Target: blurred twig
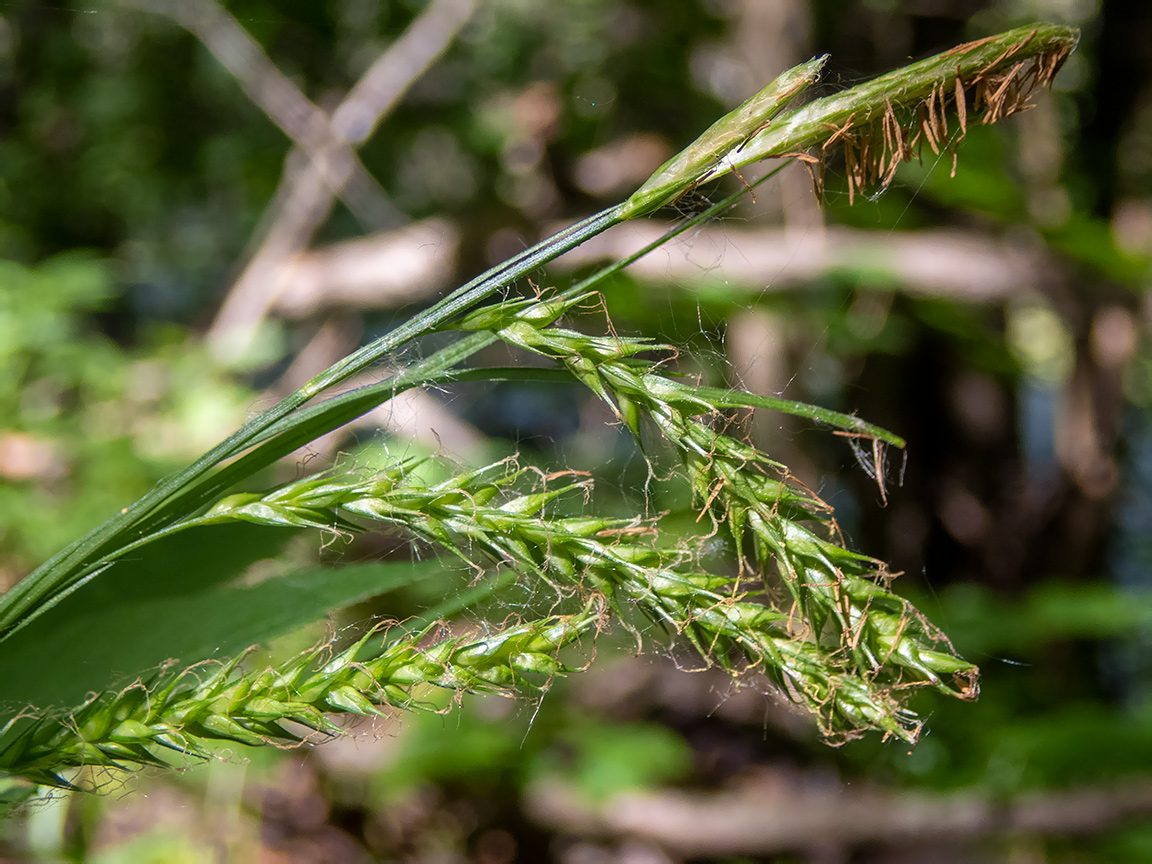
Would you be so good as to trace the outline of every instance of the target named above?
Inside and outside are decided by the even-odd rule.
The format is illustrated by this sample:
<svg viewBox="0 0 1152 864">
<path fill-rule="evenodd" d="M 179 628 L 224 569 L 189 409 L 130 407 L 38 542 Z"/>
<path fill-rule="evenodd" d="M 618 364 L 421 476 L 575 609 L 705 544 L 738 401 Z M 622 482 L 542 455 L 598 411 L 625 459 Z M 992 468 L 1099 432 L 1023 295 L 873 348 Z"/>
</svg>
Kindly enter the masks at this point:
<svg viewBox="0 0 1152 864">
<path fill-rule="evenodd" d="M 410 223 L 398 229 L 311 248 L 294 255 L 277 269 L 278 293 L 270 307 L 277 316 L 298 320 L 336 311 L 344 312 L 397 307 L 426 300 L 446 288 L 454 273 L 461 234 L 452 223 L 439 218 Z M 328 362 L 336 362 L 341 354 L 332 357 Z"/>
<path fill-rule="evenodd" d="M 365 142 L 416 80 L 439 58 L 474 11 L 475 0 L 434 0 L 410 27 L 376 60 L 330 116 L 313 104 L 274 64 L 235 19 L 214 0 L 120 0 L 126 5 L 168 16 L 193 33 L 236 78 L 246 93 L 295 143 L 270 210 L 260 245 L 232 286 L 206 338 L 214 355 L 225 360 L 243 356 L 278 293 L 275 273 L 287 258 L 305 248 L 339 196 L 368 228 L 379 229 L 399 216 L 377 183 L 359 161 L 354 148 Z"/>
<path fill-rule="evenodd" d="M 763 777 L 761 784 L 741 790 L 712 793 L 670 791 L 619 795 L 602 805 L 592 805 L 568 788 L 556 784 L 538 783 L 526 798 L 526 809 L 537 822 L 566 832 L 649 839 L 675 854 L 691 857 L 764 855 L 818 848 L 846 853 L 864 844 L 910 845 L 948 838 L 959 842 L 996 834 L 1070 835 L 1100 832 L 1126 820 L 1146 818 L 1152 810 L 1152 785 L 1146 777 L 1108 787 L 1086 787 L 1061 791 L 1038 792 L 1001 801 L 979 793 L 950 794 L 925 791 L 910 792 L 815 783 L 809 778 L 791 778 L 775 774 Z"/>
<path fill-rule="evenodd" d="M 1056 260 L 1028 244 L 967 231 L 948 229 L 895 232 L 880 232 L 838 227 L 803 234 L 780 230 L 744 230 L 727 226 L 698 229 L 689 240 L 666 245 L 664 255 L 644 257 L 630 268 L 633 275 L 645 281 L 698 288 L 722 283 L 727 291 L 745 289 L 750 295 L 805 287 L 832 273 L 886 273 L 895 289 L 914 295 L 978 303 L 999 302 L 1031 292 L 1042 294 L 1063 280 Z M 604 260 L 615 260 L 647 245 L 665 229 L 657 223 L 632 223 L 610 230 L 559 259 L 554 266 L 564 270 L 580 268 Z M 736 248 L 740 254 L 725 254 Z"/>
<path fill-rule="evenodd" d="M 301 149 L 324 171 L 323 177 L 360 219 L 372 227 L 379 224 L 381 211 L 390 208 L 383 191 L 357 158 L 354 149 L 338 139 L 325 112 L 315 105 L 269 58 L 260 46 L 224 7 L 214 0 L 119 0 L 120 5 L 168 17 L 194 35 L 233 76 L 247 96 Z M 334 144 L 339 146 L 339 159 L 326 152 Z"/>
</svg>

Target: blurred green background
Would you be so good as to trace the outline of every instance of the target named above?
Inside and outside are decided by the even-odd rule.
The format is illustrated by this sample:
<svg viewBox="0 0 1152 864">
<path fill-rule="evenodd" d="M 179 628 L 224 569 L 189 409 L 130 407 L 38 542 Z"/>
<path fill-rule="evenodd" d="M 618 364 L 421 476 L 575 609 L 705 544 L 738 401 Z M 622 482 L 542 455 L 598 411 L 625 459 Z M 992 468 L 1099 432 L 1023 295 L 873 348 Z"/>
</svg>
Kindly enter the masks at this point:
<svg viewBox="0 0 1152 864">
<path fill-rule="evenodd" d="M 27 808 L 0 826 L 0 856 L 14 860 L 153 861 L 674 862 L 694 860 L 827 862 L 1152 861 L 1152 340 L 1152 5 L 1085 0 L 678 0 L 510 0 L 235 2 L 138 0 L 87 4 L 0 2 L 0 588 L 5 586 L 241 424 L 247 416 L 441 293 L 565 223 L 623 198 L 672 152 L 787 66 L 829 52 L 824 89 L 835 90 L 942 49 L 1038 19 L 1081 26 L 1082 43 L 1035 109 L 994 127 L 971 127 L 957 163 L 928 156 L 849 208 L 842 168 L 832 161 L 821 208 L 801 167 L 790 166 L 732 213 L 636 266 L 604 293 L 614 329 L 675 343 L 681 369 L 721 382 L 858 414 L 907 438 L 908 454 L 886 454 L 887 506 L 873 477 L 874 452 L 795 420 L 757 413 L 748 434 L 832 504 L 849 542 L 905 574 L 897 582 L 983 671 L 983 694 L 975 706 L 922 697 L 929 731 L 916 749 L 872 738 L 829 749 L 804 717 L 681 656 L 635 655 L 631 643 L 602 643 L 596 665 L 533 702 L 470 698 L 447 715 L 407 716 L 307 752 L 229 752 L 219 762 Z M 573 389 L 503 386 L 426 394 L 383 409 L 280 465 L 273 480 L 382 452 L 439 452 L 474 465 L 518 450 L 536 464 L 594 472 L 598 507 L 624 514 L 666 506 L 645 498 L 646 464 L 592 395 Z M 676 213 L 600 237 L 521 290 L 564 283 L 634 248 Z M 347 549 L 288 544 L 296 562 L 396 556 L 393 540 L 365 538 Z M 419 614 L 461 587 L 430 582 L 357 614 Z M 272 648 L 291 651 L 324 633 L 320 626 Z M 487 611 L 493 621 L 514 612 L 515 594 Z M 351 91 L 367 72 L 379 88 Z"/>
</svg>

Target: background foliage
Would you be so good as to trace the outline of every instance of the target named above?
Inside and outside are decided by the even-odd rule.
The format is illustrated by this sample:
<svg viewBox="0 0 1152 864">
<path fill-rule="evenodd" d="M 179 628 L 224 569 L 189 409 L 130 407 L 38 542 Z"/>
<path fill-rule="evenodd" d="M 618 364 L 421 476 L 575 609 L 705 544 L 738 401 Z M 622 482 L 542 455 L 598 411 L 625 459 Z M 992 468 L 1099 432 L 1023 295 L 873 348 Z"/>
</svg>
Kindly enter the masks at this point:
<svg viewBox="0 0 1152 864">
<path fill-rule="evenodd" d="M 625 658 L 554 687 L 541 702 L 474 701 L 447 717 L 416 715 L 304 754 L 239 753 L 178 775 L 134 780 L 149 793 L 65 798 L 29 809 L 3 825 L 7 853 L 40 860 L 202 860 L 222 848 L 241 861 L 262 846 L 294 860 L 656 861 L 729 855 L 732 860 L 1142 860 L 1150 851 L 1152 721 L 1147 660 L 1152 522 L 1152 350 L 1147 339 L 1152 187 L 1152 11 L 1116 3 L 642 3 L 596 0 L 555 4 L 483 2 L 451 46 L 358 152 L 379 187 L 357 183 L 298 250 L 289 246 L 262 276 L 285 284 L 238 347 L 218 335 L 229 289 L 281 219 L 292 144 L 203 45 L 156 6 L 10 3 L 0 7 L 0 574 L 7 584 L 243 422 L 248 413 L 394 322 L 430 294 L 514 253 L 552 226 L 617 199 L 716 117 L 784 68 L 818 53 L 832 53 L 826 86 L 841 87 L 931 52 L 1038 18 L 1082 26 L 1082 43 L 1038 109 L 990 129 L 971 129 L 952 180 L 947 159 L 905 166 L 885 194 L 848 203 L 842 170 L 832 165 L 821 210 L 801 169 L 761 189 L 751 203 L 607 288 L 615 330 L 673 342 L 704 380 L 818 403 L 887 426 L 910 441 L 907 465 L 891 464 L 887 506 L 847 442 L 775 416 L 755 416 L 750 435 L 837 507 L 839 523 L 857 547 L 905 572 L 898 582 L 984 671 L 983 696 L 975 706 L 926 697 L 931 732 L 915 749 L 871 739 L 828 750 L 803 718 L 714 676 L 680 672 L 677 658 Z M 644 497 L 645 464 L 595 400 L 573 389 L 501 386 L 433 394 L 405 424 L 398 408 L 269 472 L 278 481 L 342 457 L 369 465 L 382 451 L 447 452 L 477 465 L 514 451 L 595 474 L 598 506 L 623 515 L 668 504 Z M 327 111 L 419 13 L 421 4 L 345 0 L 324 4 L 229 3 L 228 11 L 307 97 Z M 403 249 L 437 247 L 442 271 L 415 268 L 406 296 L 331 275 L 334 257 L 376 250 L 413 220 L 433 232 Z M 410 555 L 385 537 L 318 549 L 316 541 L 249 550 L 251 561 L 366 560 Z M 465 589 L 466 575 L 399 586 L 386 605 L 355 608 L 339 625 L 376 613 L 416 616 Z M 589 253 L 540 279 L 561 284 L 590 266 Z M 322 625 L 270 647 L 288 653 L 323 635 Z M 83 651 L 65 642 L 62 662 L 84 662 Z M 531 596 L 496 603 L 497 620 Z"/>
</svg>

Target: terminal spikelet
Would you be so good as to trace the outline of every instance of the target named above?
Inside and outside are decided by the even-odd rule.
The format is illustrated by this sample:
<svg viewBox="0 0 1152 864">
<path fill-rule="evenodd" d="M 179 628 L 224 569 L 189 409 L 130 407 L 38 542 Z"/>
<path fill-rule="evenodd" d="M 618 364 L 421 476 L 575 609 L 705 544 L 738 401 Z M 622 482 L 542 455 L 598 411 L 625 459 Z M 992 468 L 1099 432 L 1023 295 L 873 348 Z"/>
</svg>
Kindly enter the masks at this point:
<svg viewBox="0 0 1152 864">
<path fill-rule="evenodd" d="M 804 106 L 781 114 L 742 147 L 738 157 L 731 161 L 736 168 L 762 158 L 801 157 L 811 174 L 818 199 L 823 197 L 823 163 L 838 148 L 842 151 L 850 204 L 865 188 L 888 186 L 899 163 L 921 158 L 925 144 L 936 155 L 951 154 L 953 176 L 956 169 L 956 147 L 967 133 L 970 121 L 990 125 L 1032 107 L 1032 98 L 1038 88 L 1049 86 L 1080 38 L 1076 29 L 1039 23 L 966 44 L 852 88 L 813 101 Z M 950 129 L 949 118 L 955 118 L 956 125 Z"/>
</svg>

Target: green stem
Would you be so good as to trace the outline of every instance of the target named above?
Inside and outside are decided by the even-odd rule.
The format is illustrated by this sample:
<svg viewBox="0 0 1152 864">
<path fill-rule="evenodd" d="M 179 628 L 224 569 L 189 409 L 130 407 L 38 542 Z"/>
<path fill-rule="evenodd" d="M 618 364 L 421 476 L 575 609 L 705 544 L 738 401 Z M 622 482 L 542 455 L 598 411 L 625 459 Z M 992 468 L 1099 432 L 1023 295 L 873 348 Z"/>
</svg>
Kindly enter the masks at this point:
<svg viewBox="0 0 1152 864">
<path fill-rule="evenodd" d="M 485 376 L 489 370 L 456 371 L 452 368 L 497 340 L 492 333 L 473 333 L 381 382 L 354 389 L 312 406 L 300 407 L 249 437 L 245 445 L 252 448 L 213 472 L 191 478 L 167 499 L 161 512 L 141 517 L 136 523 L 137 533 L 144 535 L 87 563 L 75 581 L 65 587 L 52 599 L 52 606 L 99 574 L 123 554 L 176 532 L 202 524 L 198 518 L 185 518 L 175 522 L 166 515 L 193 513 L 241 480 L 318 437 L 337 428 L 412 387 L 472 380 L 496 380 Z M 748 191 L 744 187 L 694 216 L 683 220 L 646 247 L 600 270 L 564 293 L 587 291 L 674 237 L 722 212 Z M 831 413 L 811 406 L 803 406 L 826 416 L 819 418 L 838 426 Z M 476 298 L 448 310 L 449 317 L 475 304 Z M 782 165 L 758 180 L 754 186 L 771 178 L 782 169 Z M 449 303 L 451 296 L 429 312 Z"/>
<path fill-rule="evenodd" d="M 181 507 L 186 490 L 222 463 L 242 453 L 267 430 L 330 387 L 341 383 L 407 342 L 434 329 L 496 291 L 622 220 L 617 206 L 583 220 L 470 281 L 439 302 L 382 337 L 338 362 L 276 405 L 256 417 L 183 470 L 161 481 L 140 499 L 41 565 L 0 598 L 0 642 L 12 635 L 95 575 L 103 565 L 94 563 L 115 556 L 117 547 L 134 528 L 137 535 L 161 529 L 181 518 L 187 511 Z M 138 530 L 147 518 L 147 529 Z"/>
</svg>

